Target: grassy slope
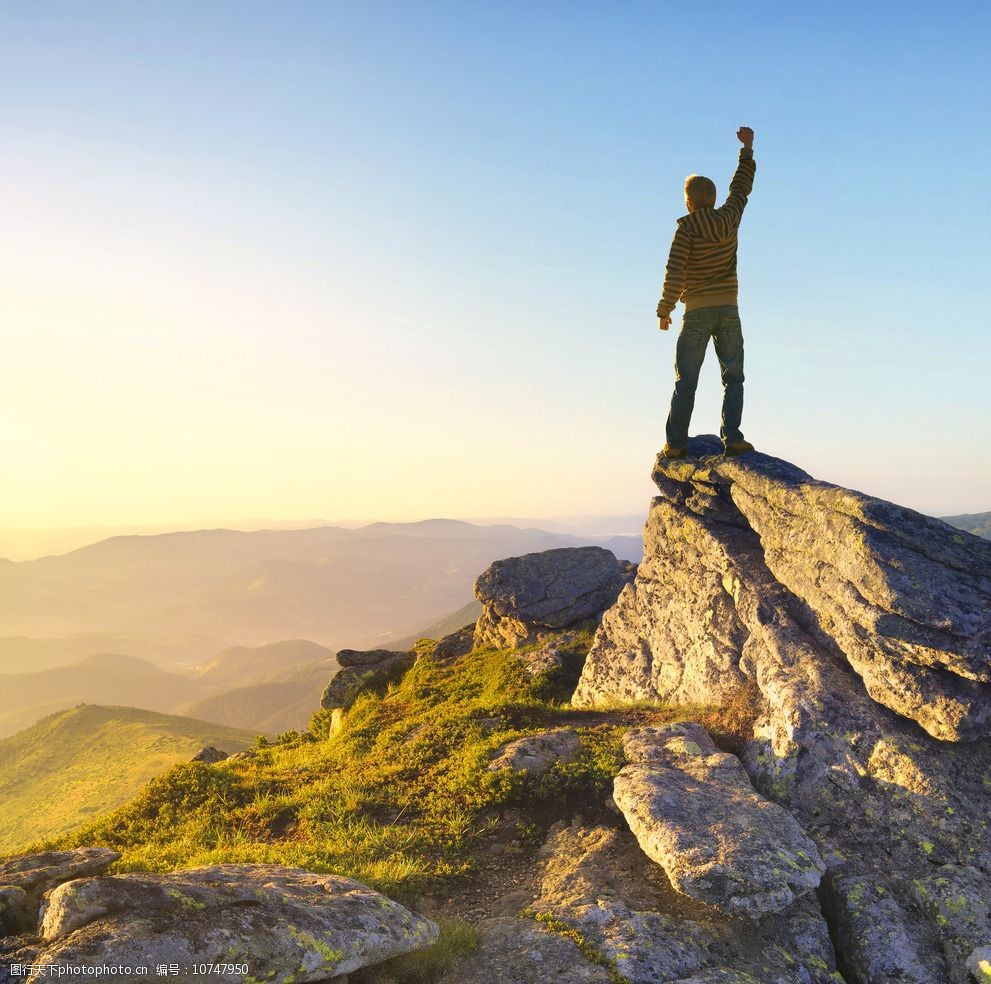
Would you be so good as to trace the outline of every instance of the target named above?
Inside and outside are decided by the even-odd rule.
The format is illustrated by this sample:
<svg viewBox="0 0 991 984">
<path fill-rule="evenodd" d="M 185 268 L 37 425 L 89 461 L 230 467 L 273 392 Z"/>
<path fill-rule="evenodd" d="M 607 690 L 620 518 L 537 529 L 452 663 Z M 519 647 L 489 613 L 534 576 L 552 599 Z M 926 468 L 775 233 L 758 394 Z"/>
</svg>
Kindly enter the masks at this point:
<svg viewBox="0 0 991 984">
<path fill-rule="evenodd" d="M 125 853 L 120 867 L 162 869 L 226 861 L 284 862 L 317 870 L 347 873 L 392 892 L 454 874 L 470 864 L 470 844 L 486 824 L 490 809 L 523 793 L 524 779 L 488 773 L 485 767 L 498 745 L 531 729 L 545 727 L 558 713 L 541 698 L 540 685 L 532 685 L 509 653 L 478 652 L 454 664 L 443 664 L 424 654 L 410 672 L 384 696 L 364 694 L 347 715 L 344 731 L 327 738 L 325 712 L 314 717 L 314 731 L 287 743 L 263 749 L 257 759 L 209 766 L 182 764 L 148 785 L 131 803 L 63 842 L 113 845 Z M 616 760 L 616 745 L 597 736 L 590 739 L 580 772 L 583 787 L 604 779 Z M 562 768 L 546 784 L 566 781 Z"/>
<path fill-rule="evenodd" d="M 19 734 L 0 740 L 0 801 L 3 805 L 3 823 L 0 827 L 0 852 L 13 852 L 38 839 L 70 831 L 133 797 L 149 780 L 196 753 L 203 745 L 213 745 L 229 752 L 243 749 L 254 740 L 252 734 L 204 722 L 131 708 L 84 705 L 52 715 Z"/>
<path fill-rule="evenodd" d="M 599 809 L 621 764 L 622 721 L 607 721 L 602 714 L 575 712 L 557 702 L 574 688 L 574 671 L 530 681 L 512 652 L 480 651 L 452 663 L 434 660 L 431 644 L 425 644 L 414 667 L 383 694 L 365 693 L 347 714 L 341 732 L 327 736 L 328 713 L 316 714 L 310 731 L 261 750 L 257 758 L 216 764 L 183 763 L 149 784 L 132 802 L 58 843 L 106 845 L 123 851 L 119 868 L 161 870 L 225 862 L 273 862 L 350 875 L 393 895 L 407 897 L 473 872 L 481 841 L 518 809 L 526 813 L 524 836 L 535 838 L 553 822 L 577 810 Z M 496 750 L 510 739 L 566 722 L 578 728 L 584 750 L 574 763 L 557 763 L 541 777 L 486 770 Z M 591 639 L 588 632 L 574 648 L 573 661 L 578 665 Z M 660 719 L 691 715 L 693 708 L 655 711 Z"/>
<path fill-rule="evenodd" d="M 441 939 L 435 946 L 354 975 L 356 984 L 433 984 L 458 953 L 472 948 L 478 901 L 529 875 L 550 824 L 581 814 L 588 821 L 616 823 L 605 807 L 613 778 L 623 764 L 621 737 L 628 726 L 691 718 L 702 721 L 729 750 L 751 729 L 755 707 L 749 694 L 724 708 L 640 706 L 611 711 L 577 712 L 562 702 L 570 695 L 592 636 L 589 629 L 570 650 L 569 667 L 530 681 L 513 651 L 478 651 L 451 663 L 434 659 L 432 642 L 418 643 L 416 664 L 403 678 L 361 695 L 332 736 L 328 711 L 315 713 L 308 731 L 259 748 L 254 758 L 208 765 L 186 762 L 151 781 L 131 802 L 48 846 L 103 845 L 122 851 L 116 870 L 166 870 L 227 862 L 281 863 L 353 877 L 409 904 L 431 891 L 459 901 L 454 920 L 441 919 Z M 512 739 L 563 724 L 577 729 L 583 748 L 574 762 L 557 762 L 541 776 L 487 771 L 496 750 Z"/>
</svg>

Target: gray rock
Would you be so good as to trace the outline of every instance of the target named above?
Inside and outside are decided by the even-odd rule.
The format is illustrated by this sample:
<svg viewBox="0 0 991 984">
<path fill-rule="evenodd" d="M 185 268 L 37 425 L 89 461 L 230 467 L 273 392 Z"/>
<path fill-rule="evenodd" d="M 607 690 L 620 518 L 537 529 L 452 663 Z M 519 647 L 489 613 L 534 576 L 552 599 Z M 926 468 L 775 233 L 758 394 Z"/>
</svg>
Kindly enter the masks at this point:
<svg viewBox="0 0 991 984">
<path fill-rule="evenodd" d="M 756 919 L 769 912 L 779 912 L 818 886 L 824 868 L 815 844 L 805 835 L 791 813 L 761 797 L 753 788 L 742 764 L 735 756 L 719 751 L 703 727 L 690 721 L 658 727 L 633 729 L 623 739 L 628 762 L 614 781 L 613 798 L 647 856 L 662 866 L 677 891 L 731 914 Z"/>
<path fill-rule="evenodd" d="M 370 650 L 364 651 L 345 649 L 336 652 L 336 660 L 341 668 L 354 667 L 378 667 L 396 660 L 413 656 L 410 651 Z"/>
<path fill-rule="evenodd" d="M 475 623 L 473 622 L 439 640 L 434 651 L 434 657 L 441 660 L 451 660 L 466 655 L 472 651 Z"/>
<path fill-rule="evenodd" d="M 572 728 L 559 728 L 517 739 L 503 746 L 496 758 L 489 764 L 488 770 L 493 772 L 508 769 L 513 771 L 540 774 L 559 761 L 568 762 L 574 760 L 581 748 L 581 743 L 577 733 Z"/>
<path fill-rule="evenodd" d="M 258 758 L 259 754 L 257 750 L 253 749 L 247 749 L 233 753 L 227 757 L 226 761 L 235 761 L 250 760 Z"/>
<path fill-rule="evenodd" d="M 27 971 L 21 972 L 24 967 L 34 963 L 40 951 L 37 946 L 28 941 L 22 936 L 0 937 L 0 984 L 23 984 Z M 14 973 L 14 966 L 18 967 L 18 973 Z"/>
<path fill-rule="evenodd" d="M 247 977 L 285 983 L 324 980 L 429 944 L 439 933 L 435 924 L 351 879 L 273 865 L 231 865 L 186 870 L 169 875 L 133 874 L 76 880 L 59 887 L 49 894 L 40 930 L 46 946 L 35 962 L 40 969 L 62 963 L 84 968 L 111 965 L 154 967 L 159 964 L 248 964 L 248 972 L 232 968 L 210 975 L 217 982 L 241 982 Z M 188 968 L 172 980 L 199 980 Z"/>
<path fill-rule="evenodd" d="M 0 937 L 30 931 L 34 929 L 27 893 L 24 889 L 16 886 L 5 886 L 0 888 Z"/>
<path fill-rule="evenodd" d="M 524 670 L 528 677 L 534 678 L 543 674 L 561 670 L 567 667 L 570 661 L 575 660 L 575 650 L 581 639 L 579 632 L 564 631 L 549 638 L 535 648 L 523 649 L 519 654 Z M 576 668 L 581 668 L 579 662 Z"/>
<path fill-rule="evenodd" d="M 484 606 L 474 632 L 474 648 L 486 647 L 509 648 L 537 641 L 552 630 L 572 625 L 585 619 L 597 617 L 614 602 L 623 585 L 632 575 L 631 565 L 619 562 L 611 552 L 600 547 L 560 548 L 496 561 L 475 581 L 475 595 Z"/>
<path fill-rule="evenodd" d="M 556 824 L 541 854 L 541 886 L 531 908 L 581 936 L 592 950 L 630 984 L 651 984 L 689 980 L 735 984 L 834 984 L 835 964 L 827 927 L 812 893 L 802 897 L 784 912 L 766 916 L 758 923 L 727 917 L 674 891 L 659 868 L 644 868 L 643 856 L 629 830 Z"/>
<path fill-rule="evenodd" d="M 967 960 L 975 949 L 983 945 L 991 946 L 991 922 L 988 917 L 991 904 L 991 879 L 975 868 L 948 864 L 938 868 L 931 874 L 915 880 L 912 895 L 915 903 L 940 930 L 943 952 L 947 962 L 951 984 L 967 984 L 968 978 Z"/>
<path fill-rule="evenodd" d="M 222 761 L 230 757 L 227 753 L 211 746 L 207 746 L 203 748 L 192 757 L 191 761 L 196 762 L 202 762 L 208 764 L 213 764 L 217 762 Z"/>
<path fill-rule="evenodd" d="M 437 984 L 587 984 L 609 984 L 613 979 L 605 967 L 587 961 L 574 942 L 543 927 L 532 919 L 500 917 L 483 921 L 478 928 L 478 945 L 475 951 L 460 960 Z"/>
<path fill-rule="evenodd" d="M 946 740 L 967 740 L 991 733 L 991 562 L 991 543 L 903 507 L 819 481 L 783 462 L 766 456 L 754 462 L 732 459 L 718 469 L 733 501 L 761 539 L 768 567 L 780 583 L 803 601 L 860 677 L 872 698 L 918 723 L 936 737 Z"/>
<path fill-rule="evenodd" d="M 893 981 L 929 984 L 946 979 L 941 964 L 926 960 L 920 953 L 916 941 L 916 934 L 907 914 L 894 898 L 890 890 L 874 876 L 858 873 L 830 872 L 827 882 L 826 904 L 840 959 L 840 968 L 846 977 L 861 984 L 888 984 Z"/>
<path fill-rule="evenodd" d="M 34 933 L 37 927 L 39 906 L 45 892 L 66 881 L 104 872 L 122 856 L 119 852 L 99 847 L 84 847 L 71 850 L 15 855 L 0 861 L 0 929 L 6 933 Z"/>
<path fill-rule="evenodd" d="M 688 978 L 681 978 L 676 984 L 762 984 L 761 980 L 748 973 L 724 968 L 706 971 Z"/>
<path fill-rule="evenodd" d="M 321 707 L 325 709 L 348 709 L 363 691 L 410 668 L 415 661 L 415 654 L 407 651 L 397 652 L 385 650 L 360 651 L 343 650 L 336 654 L 339 667 L 327 685 L 321 699 Z"/>
<path fill-rule="evenodd" d="M 755 453 L 740 459 L 704 458 L 719 449 L 715 439 L 692 441 L 695 459 L 659 464 L 654 477 L 661 495 L 653 500 L 645 530 L 645 553 L 635 581 L 604 614 L 574 696 L 574 703 L 588 708 L 604 701 L 645 700 L 724 706 L 753 691 L 752 722 L 738 721 L 740 756 L 758 792 L 792 811 L 828 866 L 842 871 L 853 862 L 888 891 L 909 921 L 911 938 L 933 981 L 952 981 L 947 934 L 935 910 L 920 911 L 913 899 L 913 886 L 947 863 L 991 875 L 991 740 L 973 738 L 981 729 L 980 700 L 963 714 L 959 686 L 989 686 L 961 675 L 980 669 L 975 657 L 985 612 L 963 617 L 964 584 L 976 597 L 987 580 L 987 543 L 906 510 L 817 482 L 785 463 Z M 902 678 L 892 671 L 883 702 L 864 674 L 849 637 L 868 640 L 892 629 L 877 649 L 895 670 L 894 649 L 905 655 L 902 670 L 925 673 L 943 692 L 927 691 L 928 711 L 894 699 Z M 914 581 L 933 583 L 939 571 L 946 581 L 951 616 L 941 629 L 938 610 L 912 609 L 919 629 L 943 645 L 939 665 L 911 664 L 925 655 L 909 638 L 907 615 L 887 620 L 885 604 L 920 605 L 897 594 L 911 594 Z M 849 599 L 829 610 L 826 594 L 839 591 L 839 568 L 848 585 L 861 585 L 875 612 Z M 813 545 L 818 523 L 837 557 L 835 564 Z M 867 574 L 857 573 L 856 552 L 863 551 Z M 967 623 L 975 629 L 972 639 L 956 635 Z M 917 571 L 905 588 L 905 571 Z"/>
<path fill-rule="evenodd" d="M 654 476 L 663 497 L 654 502 L 645 535 L 651 541 L 634 588 L 620 601 L 626 618 L 615 619 L 592 654 L 576 698 L 588 703 L 613 690 L 619 672 L 605 667 L 609 654 L 621 647 L 634 678 L 625 689 L 662 692 L 675 688 L 713 695 L 710 678 L 721 674 L 721 692 L 739 685 L 744 644 L 782 612 L 803 616 L 817 647 L 841 658 L 858 673 L 871 697 L 944 740 L 969 740 L 991 733 L 991 543 L 940 522 L 872 497 L 817 481 L 787 462 L 756 453 L 737 458 L 658 459 Z M 702 597 L 689 601 L 678 584 L 657 577 L 678 563 L 684 571 L 694 557 L 703 563 L 696 584 Z M 739 594 L 775 588 L 751 616 L 739 605 Z M 681 666 L 690 669 L 687 681 L 672 674 L 670 652 L 687 646 Z M 671 553 L 671 563 L 658 565 L 658 549 Z M 704 624 L 687 616 L 708 613 Z M 647 609 L 651 612 L 650 626 L 642 624 Z"/>
</svg>

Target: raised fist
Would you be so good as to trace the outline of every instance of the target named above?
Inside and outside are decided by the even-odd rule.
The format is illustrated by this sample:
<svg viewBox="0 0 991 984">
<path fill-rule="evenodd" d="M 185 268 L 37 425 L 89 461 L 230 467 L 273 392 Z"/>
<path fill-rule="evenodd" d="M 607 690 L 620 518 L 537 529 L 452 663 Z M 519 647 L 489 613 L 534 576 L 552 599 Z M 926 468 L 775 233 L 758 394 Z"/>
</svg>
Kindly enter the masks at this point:
<svg viewBox="0 0 991 984">
<path fill-rule="evenodd" d="M 750 127 L 742 126 L 737 130 L 737 136 L 745 148 L 752 149 L 754 136 L 754 132 Z"/>
</svg>

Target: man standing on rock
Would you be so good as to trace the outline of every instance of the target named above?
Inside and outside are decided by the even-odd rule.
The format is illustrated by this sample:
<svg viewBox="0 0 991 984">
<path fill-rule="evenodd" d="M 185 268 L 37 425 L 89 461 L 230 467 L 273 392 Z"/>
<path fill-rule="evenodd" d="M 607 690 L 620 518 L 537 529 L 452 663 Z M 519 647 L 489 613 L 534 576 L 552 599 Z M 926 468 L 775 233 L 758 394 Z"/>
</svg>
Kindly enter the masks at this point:
<svg viewBox="0 0 991 984">
<path fill-rule="evenodd" d="M 666 428 L 666 442 L 662 453 L 668 458 L 681 458 L 687 455 L 688 432 L 699 375 L 710 335 L 713 340 L 724 388 L 721 433 L 726 455 L 735 456 L 754 449 L 740 431 L 743 406 L 744 358 L 742 331 L 738 308 L 737 233 L 754 179 L 753 129 L 743 126 L 736 133 L 743 146 L 726 202 L 716 209 L 716 187 L 710 179 L 696 174 L 685 179 L 684 194 L 688 214 L 679 218 L 670 251 L 662 295 L 657 307 L 660 330 L 669 330 L 672 312 L 679 300 L 685 301 L 685 312 L 676 347 L 675 373 L 676 381 Z"/>
</svg>

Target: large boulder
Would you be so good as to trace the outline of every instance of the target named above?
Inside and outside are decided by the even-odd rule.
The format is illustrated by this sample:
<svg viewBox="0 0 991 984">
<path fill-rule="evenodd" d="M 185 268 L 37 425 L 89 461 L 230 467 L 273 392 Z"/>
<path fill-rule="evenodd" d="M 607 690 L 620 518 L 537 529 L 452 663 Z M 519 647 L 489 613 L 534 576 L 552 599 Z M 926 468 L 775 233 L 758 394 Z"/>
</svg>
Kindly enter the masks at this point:
<svg viewBox="0 0 991 984">
<path fill-rule="evenodd" d="M 576 696 L 585 703 L 614 688 L 601 672 L 614 649 L 625 650 L 626 689 L 652 696 L 696 693 L 707 696 L 733 689 L 757 654 L 743 651 L 770 647 L 761 636 L 783 620 L 787 629 L 797 621 L 820 658 L 838 657 L 857 673 L 870 697 L 946 741 L 970 740 L 991 734 L 991 543 L 894 504 L 816 480 L 790 463 L 756 453 L 737 458 L 705 457 L 715 447 L 697 438 L 690 449 L 702 457 L 672 461 L 659 457 L 653 475 L 662 495 L 654 500 L 645 535 L 645 562 L 623 605 L 627 618 L 601 634 Z"/>
<path fill-rule="evenodd" d="M 758 792 L 789 809 L 816 844 L 828 871 L 833 929 L 873 967 L 898 967 L 934 981 L 955 981 L 961 953 L 988 945 L 912 899 L 917 881 L 925 884 L 936 866 L 954 865 L 991 877 L 991 700 L 989 626 L 991 615 L 991 544 L 913 511 L 813 479 L 791 464 L 757 453 L 726 460 L 715 437 L 691 441 L 689 459 L 657 462 L 653 475 L 661 495 L 653 500 L 645 530 L 645 553 L 636 578 L 602 619 L 573 699 L 580 706 L 634 699 L 718 706 L 751 701 L 752 717 L 738 737 L 741 758 Z M 912 946 L 884 948 L 884 933 L 872 931 L 871 912 L 846 907 L 848 875 L 868 880 L 876 892 L 875 913 L 898 913 L 899 930 Z"/>
<path fill-rule="evenodd" d="M 609 551 L 600 547 L 588 546 L 573 548 L 559 548 L 496 561 L 479 576 L 475 583 L 475 596 L 484 605 L 474 633 L 474 647 L 512 648 L 536 641 L 549 633 L 599 615 L 614 603 L 623 585 L 632 578 L 633 566 L 628 562 L 621 562 Z"/>
<path fill-rule="evenodd" d="M 702 725 L 684 722 L 658 727 L 633 729 L 623 738 L 628 763 L 615 778 L 613 797 L 647 856 L 662 866 L 676 890 L 730 914 L 757 919 L 769 912 L 780 912 L 818 885 L 824 869 L 816 846 L 802 831 L 792 814 L 757 794 L 742 764 L 734 755 L 718 750 Z"/>
<path fill-rule="evenodd" d="M 431 943 L 439 933 L 436 925 L 354 880 L 275 865 L 230 864 L 165 874 L 134 874 L 80 879 L 63 884 L 49 894 L 40 928 L 43 949 L 33 961 L 35 979 L 47 979 L 45 969 L 59 964 L 89 969 L 104 966 L 146 967 L 152 976 L 157 965 L 179 965 L 174 981 L 202 980 L 193 969 L 197 965 L 212 964 L 211 981 L 240 983 L 249 977 L 284 984 L 330 979 Z"/>
<path fill-rule="evenodd" d="M 0 935 L 26 933 L 33 933 L 37 926 L 39 909 L 44 893 L 67 881 L 104 872 L 122 856 L 118 851 L 98 847 L 82 847 L 71 850 L 15 855 L 0 861 Z"/>
</svg>

